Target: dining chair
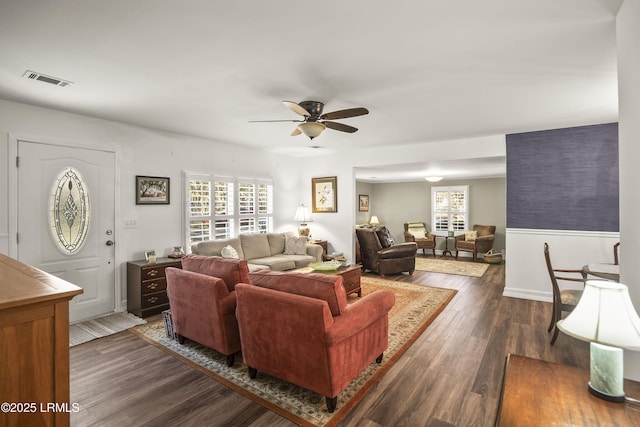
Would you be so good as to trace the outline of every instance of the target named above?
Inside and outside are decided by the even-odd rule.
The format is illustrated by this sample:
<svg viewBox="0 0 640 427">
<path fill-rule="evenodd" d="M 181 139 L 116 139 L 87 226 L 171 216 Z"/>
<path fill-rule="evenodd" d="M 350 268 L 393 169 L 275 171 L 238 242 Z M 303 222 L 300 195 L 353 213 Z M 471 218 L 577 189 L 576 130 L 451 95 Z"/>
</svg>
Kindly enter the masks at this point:
<svg viewBox="0 0 640 427">
<path fill-rule="evenodd" d="M 581 282 L 584 287 L 585 278 L 581 269 L 555 269 L 552 267 L 549 250 L 549 245 L 545 241 L 544 246 L 544 254 L 547 267 L 551 281 L 553 290 L 553 304 L 551 321 L 548 328 L 548 332 L 554 331 L 550 344 L 554 345 L 558 335 L 559 330 L 556 323 L 562 318 L 562 312 L 569 312 L 573 310 L 582 296 L 583 290 L 573 289 L 561 289 L 558 282 L 559 281 Z M 580 274 L 581 278 L 561 276 L 556 275 L 556 273 L 565 273 Z"/>
</svg>

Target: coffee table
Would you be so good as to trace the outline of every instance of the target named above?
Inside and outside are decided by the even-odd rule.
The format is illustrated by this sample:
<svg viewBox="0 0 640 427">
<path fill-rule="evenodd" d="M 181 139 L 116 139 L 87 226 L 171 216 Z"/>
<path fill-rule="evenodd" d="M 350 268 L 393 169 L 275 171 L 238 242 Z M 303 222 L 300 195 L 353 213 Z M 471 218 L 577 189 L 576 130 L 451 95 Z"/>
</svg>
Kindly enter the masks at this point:
<svg viewBox="0 0 640 427">
<path fill-rule="evenodd" d="M 343 277 L 343 287 L 345 288 L 346 294 L 357 293 L 357 297 L 361 297 L 361 272 L 362 266 L 358 264 L 351 264 L 344 267 L 340 267 L 336 270 L 324 271 L 316 271 L 309 267 L 298 269 L 297 272 L 306 273 L 312 273 L 330 274 L 334 275 L 337 274 Z"/>
</svg>

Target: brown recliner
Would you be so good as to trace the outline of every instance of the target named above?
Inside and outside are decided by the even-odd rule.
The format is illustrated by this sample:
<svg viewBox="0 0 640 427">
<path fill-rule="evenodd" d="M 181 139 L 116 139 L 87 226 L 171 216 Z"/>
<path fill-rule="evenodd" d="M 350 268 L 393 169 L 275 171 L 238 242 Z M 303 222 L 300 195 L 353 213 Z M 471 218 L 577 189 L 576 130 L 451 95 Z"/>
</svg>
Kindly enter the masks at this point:
<svg viewBox="0 0 640 427">
<path fill-rule="evenodd" d="M 435 236 L 427 230 L 425 222 L 410 222 L 404 224 L 404 234 L 405 242 L 414 242 L 417 244 L 417 248 L 423 250 L 423 254 L 426 255 L 426 249 L 431 249 L 434 257 L 436 256 L 435 252 L 436 242 Z"/>
<path fill-rule="evenodd" d="M 411 275 L 415 270 L 415 260 L 417 249 L 417 244 L 413 242 L 394 244 L 386 227 L 382 226 L 371 228 L 356 228 L 356 234 L 360 247 L 360 251 L 363 269 L 371 271 L 378 274 L 383 277 L 387 274 L 393 274 L 407 272 Z"/>
<path fill-rule="evenodd" d="M 458 255 L 460 251 L 472 252 L 474 261 L 477 260 L 478 253 L 482 254 L 492 249 L 494 241 L 496 226 L 490 225 L 476 225 L 473 226 L 472 231 L 476 231 L 477 235 L 475 239 L 471 240 L 466 240 L 466 236 L 463 234 L 455 237 L 455 244 L 456 254 L 455 258 L 458 259 Z"/>
<path fill-rule="evenodd" d="M 338 394 L 375 360 L 380 363 L 388 346 L 388 313 L 396 301 L 392 292 L 385 290 L 375 291 L 348 305 L 342 276 L 316 273 L 304 274 L 261 270 L 250 273 L 251 284 L 240 284 L 236 285 L 237 299 L 237 314 L 242 345 L 242 356 L 250 377 L 254 379 L 259 371 L 313 391 L 325 397 L 328 411 L 333 412 L 336 407 Z"/>
<path fill-rule="evenodd" d="M 240 351 L 240 339 L 237 319 L 235 315 L 236 307 L 236 283 L 249 283 L 249 270 L 246 260 L 230 259 L 212 256 L 189 255 L 182 258 L 182 269 L 174 268 L 166 268 L 167 289 L 172 317 L 173 328 L 181 344 L 187 338 L 211 348 L 225 355 L 228 367 L 233 365 L 236 353 Z"/>
</svg>

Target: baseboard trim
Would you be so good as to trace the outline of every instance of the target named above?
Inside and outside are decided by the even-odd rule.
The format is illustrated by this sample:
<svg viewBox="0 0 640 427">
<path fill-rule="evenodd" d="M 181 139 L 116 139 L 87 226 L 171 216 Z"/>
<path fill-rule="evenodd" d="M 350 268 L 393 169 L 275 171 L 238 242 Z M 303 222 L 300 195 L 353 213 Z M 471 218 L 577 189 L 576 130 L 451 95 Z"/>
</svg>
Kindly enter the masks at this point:
<svg viewBox="0 0 640 427">
<path fill-rule="evenodd" d="M 503 293 L 503 297 L 510 297 L 531 300 L 545 302 L 551 302 L 553 301 L 551 292 L 546 292 L 534 291 L 527 289 L 517 288 L 513 288 L 505 287 Z"/>
</svg>

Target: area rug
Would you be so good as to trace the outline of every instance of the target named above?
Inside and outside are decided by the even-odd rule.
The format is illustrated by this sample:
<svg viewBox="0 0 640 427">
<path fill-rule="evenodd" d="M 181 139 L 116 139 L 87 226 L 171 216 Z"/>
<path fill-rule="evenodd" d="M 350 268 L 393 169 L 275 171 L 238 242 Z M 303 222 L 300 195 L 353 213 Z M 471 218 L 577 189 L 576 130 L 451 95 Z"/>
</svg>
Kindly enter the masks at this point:
<svg viewBox="0 0 640 427">
<path fill-rule="evenodd" d="M 490 264 L 450 260 L 416 257 L 416 270 L 440 273 L 478 277 L 482 277 L 489 267 Z"/>
<path fill-rule="evenodd" d="M 111 314 L 101 317 L 73 324 L 71 324 L 69 329 L 70 347 L 80 344 L 102 337 L 126 330 L 134 326 L 146 323 L 146 321 L 128 312 L 120 312 Z"/>
<path fill-rule="evenodd" d="M 246 367 L 238 356 L 233 367 L 226 367 L 224 356 L 213 350 L 188 340 L 182 345 L 167 336 L 162 319 L 130 329 L 131 332 L 244 396 L 272 411 L 302 426 L 312 426 L 329 427 L 336 425 L 362 398 L 366 393 L 424 331 L 452 299 L 457 291 L 453 290 L 363 276 L 362 281 L 362 291 L 363 297 L 376 290 L 383 289 L 391 290 L 397 299 L 389 317 L 389 348 L 385 351 L 382 364 L 373 363 L 368 367 L 344 390 L 338 396 L 337 410 L 332 414 L 327 411 L 324 397 L 312 392 L 261 373 L 253 381 L 249 378 Z M 355 301 L 358 297 L 353 294 L 348 297 L 350 302 Z"/>
</svg>

